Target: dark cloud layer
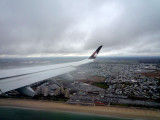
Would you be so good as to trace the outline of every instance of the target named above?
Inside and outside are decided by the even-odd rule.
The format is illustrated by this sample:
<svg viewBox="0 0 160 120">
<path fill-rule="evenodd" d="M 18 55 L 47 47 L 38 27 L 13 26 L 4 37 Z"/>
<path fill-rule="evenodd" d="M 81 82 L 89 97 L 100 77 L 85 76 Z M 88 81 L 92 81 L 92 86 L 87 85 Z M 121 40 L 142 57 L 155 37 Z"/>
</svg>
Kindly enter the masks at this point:
<svg viewBox="0 0 160 120">
<path fill-rule="evenodd" d="M 13 55 L 18 56 L 23 55 L 46 55 L 51 54 L 55 55 L 59 54 L 62 55 L 68 54 L 73 55 L 86 54 L 90 52 L 95 49 L 99 45 L 105 45 L 102 51 L 102 55 L 160 55 L 160 0 L 145 1 L 147 0 L 114 0 L 110 1 L 104 0 L 78 0 L 80 1 L 70 0 L 65 1 L 59 0 L 32 0 L 28 0 L 24 1 L 18 0 L 11 1 L 7 0 L 1 0 L 0 3 L 0 56 L 6 56 Z"/>
</svg>

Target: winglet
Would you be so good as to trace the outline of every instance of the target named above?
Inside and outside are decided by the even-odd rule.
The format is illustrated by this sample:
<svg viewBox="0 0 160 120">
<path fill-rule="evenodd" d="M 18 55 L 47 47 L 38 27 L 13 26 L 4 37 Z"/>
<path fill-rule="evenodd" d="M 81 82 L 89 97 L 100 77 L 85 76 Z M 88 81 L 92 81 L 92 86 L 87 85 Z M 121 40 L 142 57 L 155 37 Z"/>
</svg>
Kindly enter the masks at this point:
<svg viewBox="0 0 160 120">
<path fill-rule="evenodd" d="M 87 59 L 95 59 L 97 55 L 102 47 L 102 45 L 97 48 L 97 50 Z"/>
</svg>

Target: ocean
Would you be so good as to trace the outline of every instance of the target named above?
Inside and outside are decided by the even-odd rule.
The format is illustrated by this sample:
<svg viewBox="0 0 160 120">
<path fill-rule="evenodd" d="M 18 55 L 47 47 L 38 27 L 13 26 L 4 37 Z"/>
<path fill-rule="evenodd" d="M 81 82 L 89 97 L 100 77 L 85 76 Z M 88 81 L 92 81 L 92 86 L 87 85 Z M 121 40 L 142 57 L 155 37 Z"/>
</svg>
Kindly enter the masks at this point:
<svg viewBox="0 0 160 120">
<path fill-rule="evenodd" d="M 117 118 L 105 116 L 95 115 L 73 113 L 71 112 L 52 111 L 39 110 L 35 109 L 16 108 L 6 107 L 0 107 L 0 120 L 131 120 L 133 119 Z"/>
</svg>

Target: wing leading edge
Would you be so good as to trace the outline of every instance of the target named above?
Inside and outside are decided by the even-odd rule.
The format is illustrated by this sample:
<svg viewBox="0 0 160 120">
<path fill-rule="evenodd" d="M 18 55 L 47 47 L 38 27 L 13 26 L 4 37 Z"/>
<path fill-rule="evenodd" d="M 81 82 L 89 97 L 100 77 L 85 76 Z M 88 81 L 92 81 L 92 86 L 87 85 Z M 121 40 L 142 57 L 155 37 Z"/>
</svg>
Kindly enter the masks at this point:
<svg viewBox="0 0 160 120">
<path fill-rule="evenodd" d="M 53 77 L 70 72 L 76 69 L 75 68 L 75 67 L 81 65 L 88 63 L 93 62 L 96 57 L 96 56 L 99 52 L 102 47 L 103 46 L 99 46 L 97 50 L 87 59 L 80 61 L 67 63 L 59 64 L 49 65 L 43 66 L 29 67 L 25 68 L 21 68 L 5 70 L 0 70 L 0 94 L 4 93 L 11 90 L 22 88 L 31 84 Z"/>
</svg>

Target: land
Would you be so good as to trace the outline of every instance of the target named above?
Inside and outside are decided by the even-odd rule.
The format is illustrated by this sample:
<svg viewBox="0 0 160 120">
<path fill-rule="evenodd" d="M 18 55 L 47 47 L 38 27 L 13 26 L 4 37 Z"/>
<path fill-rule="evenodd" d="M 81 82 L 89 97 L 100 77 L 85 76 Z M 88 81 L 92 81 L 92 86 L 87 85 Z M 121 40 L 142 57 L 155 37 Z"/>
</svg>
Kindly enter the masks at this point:
<svg viewBox="0 0 160 120">
<path fill-rule="evenodd" d="M 7 99 L 0 99 L 0 106 L 5 106 L 14 107 L 25 108 L 38 109 L 55 111 L 56 110 L 61 111 L 72 112 L 90 114 L 104 115 L 118 117 L 131 118 L 142 119 L 146 119 L 159 120 L 160 118 L 160 111 L 154 110 L 149 110 L 134 108 L 117 107 L 109 106 L 111 107 L 105 106 L 88 106 L 76 105 L 72 105 L 66 104 L 62 102 L 44 101 L 38 100 L 40 101 L 34 100 L 29 100 Z"/>
<path fill-rule="evenodd" d="M 64 78 L 59 76 L 31 85 L 31 86 L 35 91 L 36 95 L 32 98 L 24 96 L 15 90 L 10 91 L 3 96 L 0 96 L 0 106 L 8 106 L 29 108 L 49 110 L 57 110 L 75 112 L 104 115 L 108 115 L 112 116 L 133 118 L 156 119 L 160 119 L 160 58 L 155 59 L 129 59 L 124 58 L 122 59 L 113 59 L 109 60 L 103 59 L 98 60 L 93 63 L 81 66 L 75 71 L 69 74 L 73 76 L 73 80 L 67 80 Z"/>
<path fill-rule="evenodd" d="M 159 111 L 160 105 L 160 58 L 155 58 L 151 59 L 147 58 L 118 58 L 114 59 L 104 58 L 106 59 L 101 58 L 101 59 L 95 61 L 95 62 L 78 67 L 76 71 L 71 72 L 70 74 L 73 78 L 73 80 L 68 80 L 65 78 L 59 76 L 31 85 L 34 90 L 35 90 L 36 94 L 33 99 L 41 100 L 64 101 L 69 104 L 88 105 L 112 105 L 134 107 L 144 107 L 158 109 Z M 5 97 L 12 98 L 12 97 L 17 98 L 27 98 L 16 91 L 10 91 L 4 95 Z"/>
</svg>

